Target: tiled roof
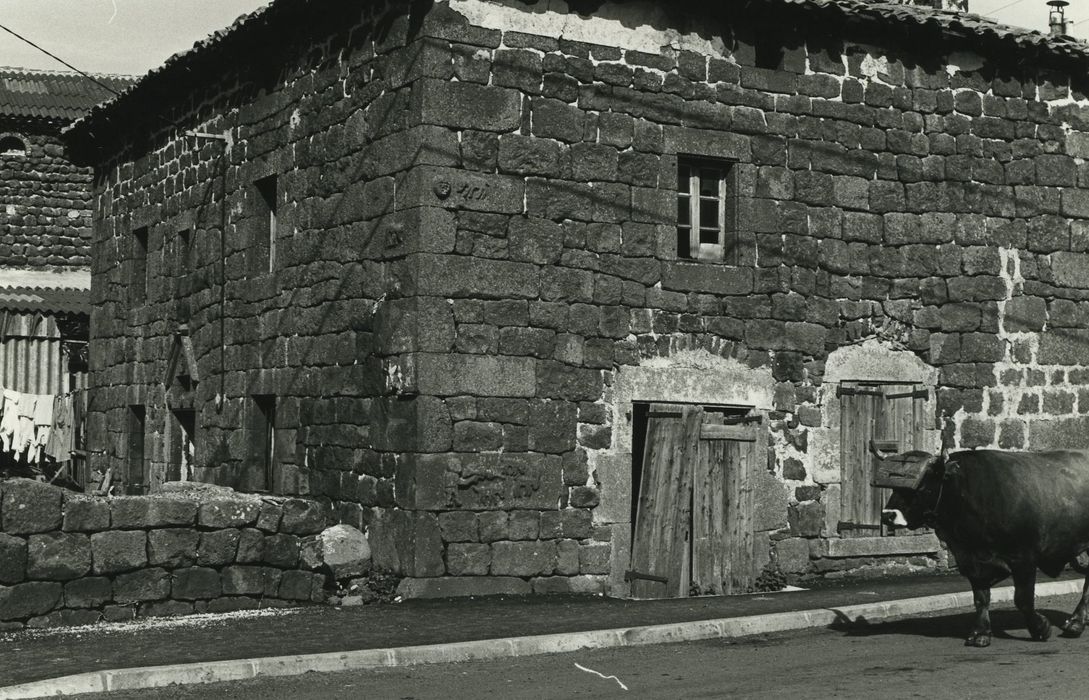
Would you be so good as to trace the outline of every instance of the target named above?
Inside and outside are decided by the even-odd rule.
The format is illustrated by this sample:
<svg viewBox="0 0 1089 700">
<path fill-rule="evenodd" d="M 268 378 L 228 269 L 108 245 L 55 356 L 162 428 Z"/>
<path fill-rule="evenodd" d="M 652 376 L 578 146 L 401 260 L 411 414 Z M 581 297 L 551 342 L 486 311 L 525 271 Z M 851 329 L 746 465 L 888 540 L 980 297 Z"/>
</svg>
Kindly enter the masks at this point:
<svg viewBox="0 0 1089 700">
<path fill-rule="evenodd" d="M 69 121 L 79 118 L 95 105 L 113 96 L 108 90 L 78 73 L 31 70 L 22 68 L 0 67 L 0 116 Z M 129 77 L 106 75 L 94 75 L 95 79 L 119 93 L 131 85 L 135 80 Z"/>
<path fill-rule="evenodd" d="M 89 295 L 86 290 L 70 288 L 18 287 L 0 286 L 0 310 L 16 311 L 69 312 L 89 314 L 91 309 Z"/>
<path fill-rule="evenodd" d="M 1070 37 L 1056 36 L 999 23 L 979 15 L 892 2 L 875 2 L 871 0 L 748 0 L 740 7 L 731 7 L 730 12 L 750 12 L 773 17 L 786 10 L 808 12 L 828 22 L 878 27 L 895 27 L 900 34 L 910 36 L 917 31 L 920 41 L 929 42 L 937 34 L 968 45 L 997 47 L 1001 52 L 1022 52 L 1037 57 L 1051 57 L 1072 62 L 1082 71 L 1089 65 L 1089 44 Z M 109 122 L 116 122 L 112 128 L 122 129 L 130 126 L 122 116 L 127 109 L 144 110 L 154 109 L 164 92 L 164 85 L 188 84 L 201 71 L 221 71 L 221 63 L 210 58 L 218 51 L 246 45 L 261 38 L 261 32 L 273 27 L 296 26 L 308 16 L 320 16 L 323 7 L 349 2 L 357 6 L 362 5 L 359 0 L 275 0 L 241 17 L 229 26 L 195 43 L 192 48 L 171 56 L 161 66 L 150 71 L 118 96 L 96 106 L 65 130 L 78 139 L 110 131 Z M 602 0 L 572 0 L 569 4 L 576 7 L 598 5 Z M 697 0 L 685 0 L 708 12 L 708 7 Z M 521 0 L 532 5 L 537 0 Z"/>
</svg>

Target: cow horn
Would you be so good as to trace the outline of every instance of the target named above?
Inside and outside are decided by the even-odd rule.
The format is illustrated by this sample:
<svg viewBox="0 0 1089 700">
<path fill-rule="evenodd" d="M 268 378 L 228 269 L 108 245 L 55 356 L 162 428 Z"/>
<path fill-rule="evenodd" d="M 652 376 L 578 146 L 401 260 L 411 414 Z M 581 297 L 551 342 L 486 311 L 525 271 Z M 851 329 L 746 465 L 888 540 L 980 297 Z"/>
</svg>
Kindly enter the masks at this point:
<svg viewBox="0 0 1089 700">
<path fill-rule="evenodd" d="M 894 455 L 894 453 L 888 452 L 884 452 L 878 448 L 874 440 L 872 438 L 869 442 L 869 450 L 873 456 L 880 460 L 884 460 Z"/>
</svg>

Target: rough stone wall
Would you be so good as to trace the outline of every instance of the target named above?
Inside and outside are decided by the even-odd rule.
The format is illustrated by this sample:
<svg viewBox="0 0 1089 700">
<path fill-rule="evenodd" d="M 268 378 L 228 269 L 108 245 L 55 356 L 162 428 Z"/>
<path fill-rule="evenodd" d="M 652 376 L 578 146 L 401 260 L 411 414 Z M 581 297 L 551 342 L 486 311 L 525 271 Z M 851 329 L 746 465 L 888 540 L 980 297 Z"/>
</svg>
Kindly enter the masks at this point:
<svg viewBox="0 0 1089 700">
<path fill-rule="evenodd" d="M 92 173 L 90 168 L 73 165 L 66 155 L 56 127 L 27 121 L 11 122 L 0 118 L 0 137 L 14 135 L 27 145 L 26 155 L 0 155 L 0 267 L 16 267 L 26 269 L 44 269 L 66 267 L 87 267 L 90 263 Z"/>
<path fill-rule="evenodd" d="M 427 151 L 428 128 L 414 125 L 405 117 L 414 92 L 408 75 L 414 58 L 407 44 L 407 19 L 399 10 L 372 3 L 348 7 L 323 18 L 330 29 L 310 43 L 288 36 L 242 58 L 230 58 L 231 69 L 197 98 L 153 117 L 149 134 L 137 133 L 100 166 L 102 181 L 96 195 L 93 338 L 91 356 L 93 466 L 123 478 L 126 472 L 128 405 L 146 406 L 146 447 L 151 473 L 144 486 L 153 490 L 167 477 L 168 451 L 178 434 L 170 432 L 173 379 L 168 373 L 180 326 L 188 327 L 199 377 L 189 398 L 196 413 L 196 469 L 187 477 L 254 491 L 257 452 L 244 429 L 252 395 L 276 395 L 277 461 L 272 491 L 337 498 L 342 520 L 363 529 L 373 507 L 393 505 L 392 465 L 380 453 L 384 437 L 370 426 L 388 411 L 380 406 L 384 383 L 376 358 L 375 310 L 396 287 L 385 268 L 420 227 L 413 210 L 394 212 L 394 178 L 415 163 L 447 158 Z M 279 179 L 275 272 L 254 265 L 256 180 L 272 175 Z M 131 300 L 132 231 L 148 227 L 146 298 Z M 178 261 L 182 230 L 190 231 L 188 272 Z M 229 136 L 229 141 L 185 137 L 186 129 Z M 192 371 L 182 353 L 176 371 Z"/>
<path fill-rule="evenodd" d="M 327 507 L 309 500 L 223 494 L 210 498 L 179 493 L 145 497 L 100 498 L 81 496 L 33 480 L 13 479 L 0 482 L 0 630 L 124 620 L 139 617 L 250 609 L 324 600 L 325 574 L 317 572 L 322 563 L 317 536 L 326 525 Z"/>
<path fill-rule="evenodd" d="M 243 396 L 276 393 L 284 402 L 283 490 L 330 497 L 348 522 L 368 525 L 376 564 L 404 573 L 410 595 L 625 590 L 622 576 L 631 552 L 631 401 L 735 402 L 765 412 L 771 459 L 757 486 L 757 567 L 773 561 L 793 576 L 943 564 L 934 537 L 841 539 L 836 532 L 842 487 L 836 381 L 898 381 L 899 352 L 928 369 L 928 444 L 938 445 L 941 429 L 958 446 L 1046 447 L 1087 440 L 1083 382 L 1087 252 L 1085 89 L 1064 75 L 929 41 L 926 64 L 895 31 L 841 36 L 842 27 L 752 24 L 745 16 L 645 16 L 628 4 L 583 17 L 530 10 L 524 4 L 454 0 L 436 4 L 414 33 L 339 53 L 319 43 L 313 72 L 292 64 L 275 88 L 257 95 L 210 84 L 205 105 L 178 124 L 232 134 L 226 210 L 211 185 L 218 146 L 161 136 L 148 151 L 113 162 L 100 198 L 94 293 L 100 303 L 92 355 L 107 465 L 124 465 L 124 405 L 147 403 L 149 429 L 158 436 L 165 419 L 160 387 L 174 323 L 188 318 L 199 366 L 200 478 L 244 487 Z M 678 154 L 734 160 L 745 256 L 736 267 L 676 259 L 676 186 Z M 286 196 L 283 270 L 247 280 L 244 264 L 245 183 L 278 171 Z M 119 239 L 141 225 L 151 225 L 152 304 L 129 312 Z M 202 263 L 178 293 L 154 253 L 161 235 L 187 226 L 197 232 Z M 216 249 L 222 212 L 228 217 L 226 353 L 220 351 Z M 826 368 L 838 349 L 876 346 L 872 360 L 825 382 Z M 663 373 L 629 381 L 632 370 L 659 367 Z"/>
<path fill-rule="evenodd" d="M 421 83 L 422 121 L 457 133 L 461 169 L 416 169 L 397 195 L 449 213 L 434 213 L 442 254 L 416 256 L 416 308 L 428 308 L 427 348 L 389 360 L 388 376 L 426 410 L 427 455 L 405 458 L 397 483 L 398 504 L 417 511 L 416 576 L 451 576 L 417 583 L 420 591 L 472 591 L 477 574 L 512 577 L 511 590 L 549 590 L 596 582 L 609 573 L 608 590 L 621 592 L 630 544 L 631 448 L 616 437 L 630 407 L 614 401 L 610 387 L 631 367 L 695 352 L 771 372 L 768 424 L 773 458 L 758 491 L 757 565 L 773 560 L 793 576 L 942 566 L 946 561 L 934 536 L 841 539 L 837 532 L 842 484 L 836 386 L 823 380 L 829 352 L 868 341 L 879 348 L 874 364 L 838 380 L 898 381 L 893 356 L 902 350 L 927 367 L 929 429 L 919 439 L 936 448 L 943 428 L 956 446 L 1030 448 L 1085 444 L 1083 375 L 1084 229 L 1086 92 L 1062 73 L 1017 67 L 952 46 L 920 66 L 917 45 L 901 44 L 895 35 L 837 36 L 826 27 L 748 25 L 742 16 L 703 21 L 639 16 L 636 8 L 586 19 L 459 0 L 450 5 L 476 25 L 472 31 L 435 24 L 424 44 L 432 70 Z M 725 158 L 738 162 L 742 233 L 755 243 L 751 258 L 731 267 L 675 259 L 677 154 Z M 561 523 L 588 514 L 590 525 L 572 540 Z M 643 398 L 666 401 L 668 382 Z"/>
</svg>

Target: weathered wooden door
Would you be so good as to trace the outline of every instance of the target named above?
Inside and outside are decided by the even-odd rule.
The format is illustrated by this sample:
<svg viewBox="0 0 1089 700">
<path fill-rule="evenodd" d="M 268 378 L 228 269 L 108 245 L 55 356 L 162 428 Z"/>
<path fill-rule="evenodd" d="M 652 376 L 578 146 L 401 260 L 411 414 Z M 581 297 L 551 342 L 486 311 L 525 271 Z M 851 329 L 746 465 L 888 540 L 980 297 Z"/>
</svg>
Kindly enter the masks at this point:
<svg viewBox="0 0 1089 700">
<path fill-rule="evenodd" d="M 730 415 L 693 406 L 654 404 L 648 413 L 646 442 L 633 539 L 631 568 L 627 576 L 632 583 L 632 596 L 639 598 L 685 597 L 694 593 L 724 594 L 747 591 L 752 579 L 752 526 L 754 469 L 766 459 L 766 443 L 760 431 L 759 416 Z"/>
<path fill-rule="evenodd" d="M 698 450 L 693 479 L 692 591 L 698 594 L 728 594 L 745 592 L 751 587 L 753 576 L 753 487 L 757 469 L 766 464 L 766 445 L 757 416 L 728 417 L 721 413 L 704 413 L 702 417 Z"/>
<path fill-rule="evenodd" d="M 841 416 L 841 453 L 843 472 L 843 497 L 839 530 L 843 536 L 852 537 L 882 535 L 881 511 L 891 491 L 871 486 L 874 470 L 874 458 L 868 450 L 871 439 L 883 450 L 898 453 L 922 448 L 925 424 L 924 403 L 929 395 L 925 387 L 911 384 L 881 384 L 857 382 L 842 382 L 839 389 Z"/>
</svg>

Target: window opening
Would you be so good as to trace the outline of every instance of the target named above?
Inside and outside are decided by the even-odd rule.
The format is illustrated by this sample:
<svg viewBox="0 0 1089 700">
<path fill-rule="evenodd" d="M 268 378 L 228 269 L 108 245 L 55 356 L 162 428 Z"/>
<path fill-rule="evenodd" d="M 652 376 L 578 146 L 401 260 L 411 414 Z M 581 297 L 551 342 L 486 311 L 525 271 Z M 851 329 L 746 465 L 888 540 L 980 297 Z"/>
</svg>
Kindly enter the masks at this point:
<svg viewBox="0 0 1089 700">
<path fill-rule="evenodd" d="M 26 156 L 28 148 L 25 142 L 17 136 L 7 135 L 0 138 L 0 155 L 9 156 Z"/>
<path fill-rule="evenodd" d="M 738 260 L 738 253 L 736 215 L 737 207 L 736 167 L 730 162 L 686 157 L 682 156 L 678 162 L 678 190 L 677 258 L 722 262 L 736 266 Z"/>
<path fill-rule="evenodd" d="M 126 490 L 129 495 L 138 495 L 146 493 L 147 488 L 145 444 L 146 410 L 143 405 L 130 405 L 128 413 L 128 444 L 126 472 Z"/>
<path fill-rule="evenodd" d="M 256 191 L 255 204 L 255 214 L 257 221 L 256 234 L 253 241 L 254 249 L 258 262 L 254 266 L 255 272 L 270 272 L 275 269 L 276 257 L 277 217 L 277 176 L 272 175 L 255 181 L 254 186 Z"/>
<path fill-rule="evenodd" d="M 172 419 L 171 452 L 167 477 L 167 481 L 187 481 L 192 480 L 196 461 L 196 443 L 195 439 L 196 425 L 196 415 L 194 409 L 171 409 Z"/>
<path fill-rule="evenodd" d="M 250 430 L 252 453 L 256 457 L 251 482 L 255 490 L 264 491 L 274 491 L 274 473 L 276 462 L 276 397 L 272 395 L 253 395 L 250 416 Z"/>
<path fill-rule="evenodd" d="M 131 301 L 134 306 L 146 301 L 147 286 L 148 227 L 139 227 L 132 232 L 131 243 L 131 257 L 132 263 L 130 281 Z"/>
<path fill-rule="evenodd" d="M 191 255 L 192 257 L 191 246 L 192 233 L 190 229 L 184 229 L 178 232 L 176 244 L 177 244 L 177 274 L 184 274 L 190 271 L 192 267 Z"/>
</svg>

